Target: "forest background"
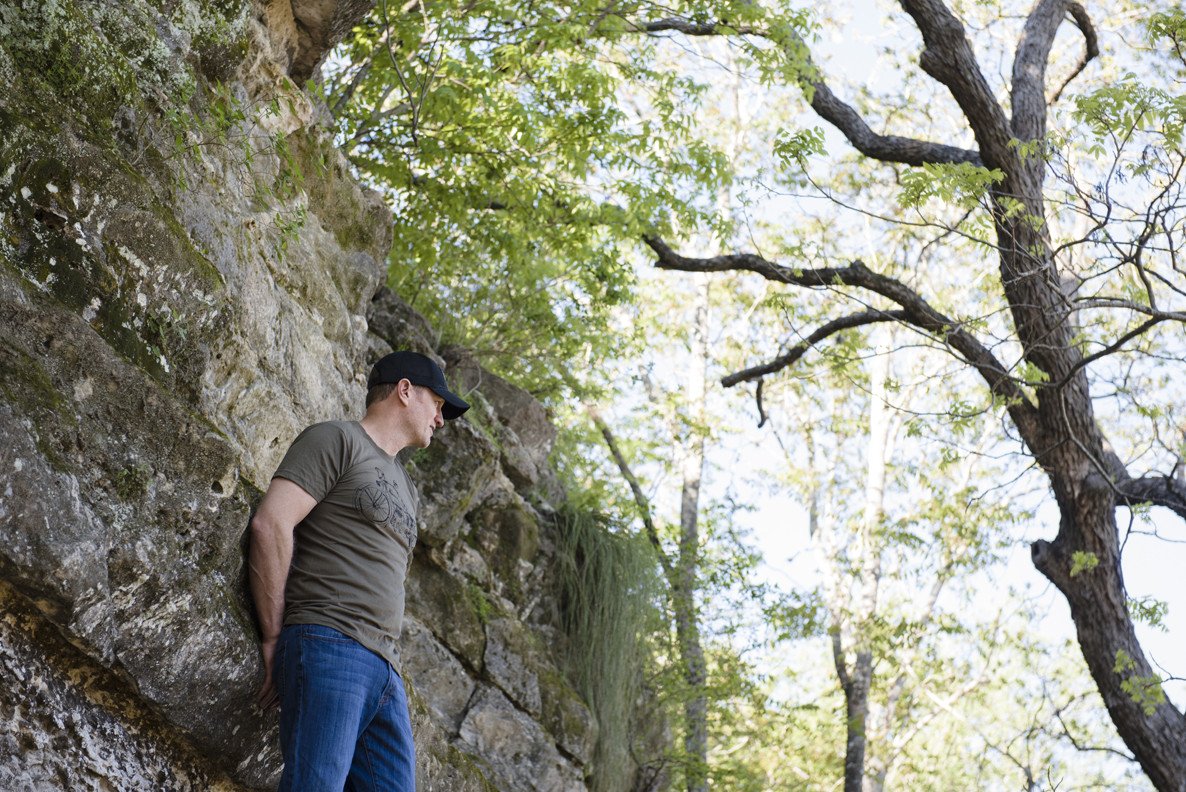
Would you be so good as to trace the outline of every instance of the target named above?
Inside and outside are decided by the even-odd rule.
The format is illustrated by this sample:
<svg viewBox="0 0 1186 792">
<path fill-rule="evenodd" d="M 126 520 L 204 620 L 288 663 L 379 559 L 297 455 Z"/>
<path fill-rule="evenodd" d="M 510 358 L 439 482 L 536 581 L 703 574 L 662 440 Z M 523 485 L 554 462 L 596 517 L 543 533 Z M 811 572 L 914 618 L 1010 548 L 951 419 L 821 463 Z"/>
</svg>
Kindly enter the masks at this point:
<svg viewBox="0 0 1186 792">
<path fill-rule="evenodd" d="M 1186 20 L 1177 5 L 965 2 L 839 3 L 824 7 L 745 2 L 686 4 L 491 1 L 379 4 L 332 57 L 319 84 L 342 146 L 362 179 L 385 193 L 396 217 L 388 283 L 452 341 L 472 348 L 486 366 L 538 395 L 563 430 L 556 461 L 579 508 L 635 544 L 619 587 L 641 605 L 623 623 L 622 652 L 640 652 L 649 672 L 627 692 L 663 701 L 673 746 L 651 777 L 679 789 L 1180 789 L 1186 770 L 1181 653 L 1173 651 L 1174 573 L 1182 553 L 1183 343 L 1182 181 Z"/>
</svg>

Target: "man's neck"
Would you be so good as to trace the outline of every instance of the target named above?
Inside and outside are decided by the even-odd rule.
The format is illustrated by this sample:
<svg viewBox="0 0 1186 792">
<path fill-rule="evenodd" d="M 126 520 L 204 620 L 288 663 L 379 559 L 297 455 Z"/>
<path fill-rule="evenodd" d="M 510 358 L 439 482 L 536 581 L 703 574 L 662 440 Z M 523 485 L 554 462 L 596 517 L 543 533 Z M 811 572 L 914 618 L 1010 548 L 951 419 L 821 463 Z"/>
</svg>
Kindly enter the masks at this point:
<svg viewBox="0 0 1186 792">
<path fill-rule="evenodd" d="M 393 420 L 393 416 L 377 411 L 370 411 L 359 421 L 360 425 L 381 449 L 394 456 L 410 444 L 407 434 L 399 424 Z"/>
</svg>

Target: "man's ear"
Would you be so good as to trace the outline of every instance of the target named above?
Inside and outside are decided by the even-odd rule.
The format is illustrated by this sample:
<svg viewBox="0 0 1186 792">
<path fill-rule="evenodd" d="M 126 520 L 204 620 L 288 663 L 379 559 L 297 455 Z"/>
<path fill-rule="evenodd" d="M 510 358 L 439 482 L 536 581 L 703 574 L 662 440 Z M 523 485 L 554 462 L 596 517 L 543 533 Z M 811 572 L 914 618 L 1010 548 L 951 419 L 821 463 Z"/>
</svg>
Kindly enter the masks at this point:
<svg viewBox="0 0 1186 792">
<path fill-rule="evenodd" d="M 396 392 L 399 396 L 402 402 L 406 404 L 411 401 L 411 394 L 413 386 L 409 379 L 400 379 L 396 386 Z"/>
</svg>

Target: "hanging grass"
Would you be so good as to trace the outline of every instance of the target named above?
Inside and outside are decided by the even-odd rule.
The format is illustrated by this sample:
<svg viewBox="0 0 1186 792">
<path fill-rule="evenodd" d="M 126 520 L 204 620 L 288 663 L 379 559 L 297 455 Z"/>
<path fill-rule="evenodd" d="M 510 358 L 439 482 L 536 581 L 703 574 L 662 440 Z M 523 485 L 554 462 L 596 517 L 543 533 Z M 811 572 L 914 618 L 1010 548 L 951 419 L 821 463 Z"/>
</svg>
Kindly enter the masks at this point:
<svg viewBox="0 0 1186 792">
<path fill-rule="evenodd" d="M 556 564 L 561 623 L 567 638 L 565 657 L 571 679 L 594 713 L 600 727 L 590 788 L 595 792 L 622 792 L 631 788 L 633 769 L 631 740 L 636 728 L 632 721 L 641 687 L 647 655 L 645 632 L 653 616 L 659 581 L 654 551 L 643 537 L 614 531 L 608 518 L 589 510 L 569 505 L 558 514 L 559 537 Z"/>
</svg>

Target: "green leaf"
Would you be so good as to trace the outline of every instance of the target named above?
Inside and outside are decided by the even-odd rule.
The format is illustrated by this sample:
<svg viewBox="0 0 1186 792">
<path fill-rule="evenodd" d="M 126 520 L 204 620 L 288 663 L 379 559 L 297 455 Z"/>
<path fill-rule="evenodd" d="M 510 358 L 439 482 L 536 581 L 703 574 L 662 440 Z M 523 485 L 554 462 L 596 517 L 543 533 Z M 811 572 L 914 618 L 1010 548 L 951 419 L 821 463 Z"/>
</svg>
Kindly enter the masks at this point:
<svg viewBox="0 0 1186 792">
<path fill-rule="evenodd" d="M 917 208 L 931 200 L 954 204 L 965 209 L 973 208 L 981 202 L 990 187 L 1004 180 L 1004 172 L 964 162 L 955 164 L 945 163 L 939 164 L 927 163 L 904 173 L 901 178 L 902 189 L 898 201 L 904 207 Z"/>
<path fill-rule="evenodd" d="M 1077 576 L 1082 573 L 1094 570 L 1099 565 L 1099 559 L 1094 553 L 1082 551 L 1075 551 L 1072 555 L 1072 561 L 1071 568 L 1069 573 L 1072 578 Z"/>
</svg>

